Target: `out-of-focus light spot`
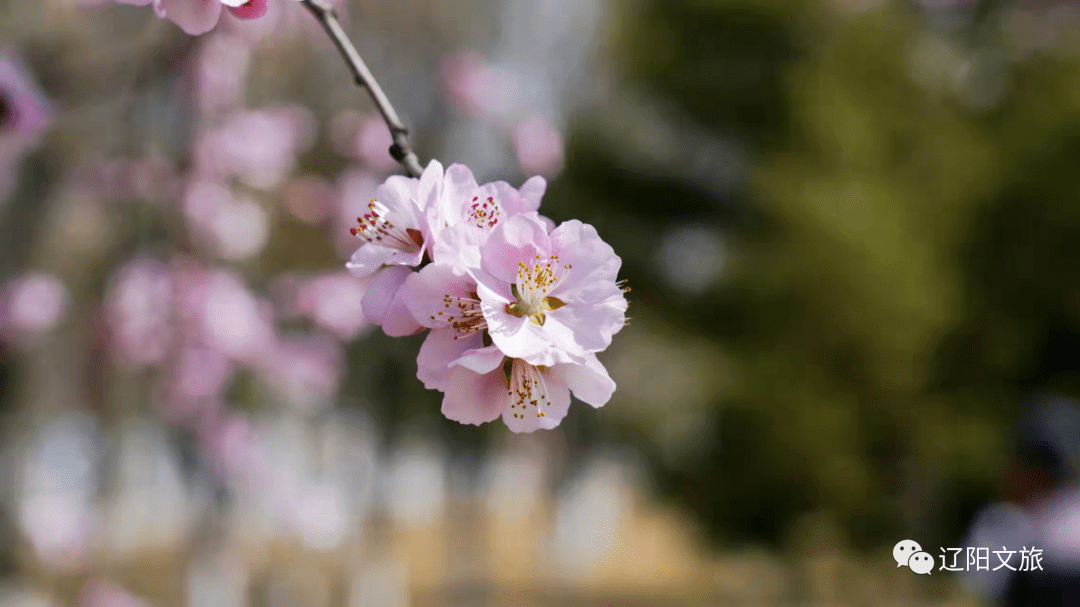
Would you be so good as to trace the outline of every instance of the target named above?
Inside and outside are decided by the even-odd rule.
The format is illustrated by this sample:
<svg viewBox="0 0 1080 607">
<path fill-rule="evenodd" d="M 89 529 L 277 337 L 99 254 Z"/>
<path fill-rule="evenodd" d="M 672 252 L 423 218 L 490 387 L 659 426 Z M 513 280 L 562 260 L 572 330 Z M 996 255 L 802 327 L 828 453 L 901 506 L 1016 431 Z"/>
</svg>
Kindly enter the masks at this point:
<svg viewBox="0 0 1080 607">
<path fill-rule="evenodd" d="M 701 293 L 713 285 L 723 272 L 726 259 L 726 252 L 721 239 L 714 229 L 701 225 L 690 225 L 672 228 L 665 234 L 656 255 L 655 261 L 659 271 L 671 286 L 681 291 L 692 294 Z"/>
<path fill-rule="evenodd" d="M 50 274 L 39 272 L 31 272 L 14 279 L 6 285 L 0 298 L 0 327 L 17 337 L 29 337 L 46 332 L 54 328 L 66 314 L 70 304 L 70 297 L 67 289 L 59 279 Z"/>
<path fill-rule="evenodd" d="M 517 123 L 513 140 L 519 164 L 525 174 L 537 174 L 549 177 L 556 175 L 562 167 L 564 160 L 564 142 L 561 134 L 555 125 L 541 117 L 533 117 Z"/>
<path fill-rule="evenodd" d="M 293 178 L 284 186 L 283 197 L 286 209 L 296 217 L 308 224 L 319 224 L 330 217 L 336 205 L 337 192 L 334 186 L 329 180 L 317 175 L 305 174 Z"/>
</svg>

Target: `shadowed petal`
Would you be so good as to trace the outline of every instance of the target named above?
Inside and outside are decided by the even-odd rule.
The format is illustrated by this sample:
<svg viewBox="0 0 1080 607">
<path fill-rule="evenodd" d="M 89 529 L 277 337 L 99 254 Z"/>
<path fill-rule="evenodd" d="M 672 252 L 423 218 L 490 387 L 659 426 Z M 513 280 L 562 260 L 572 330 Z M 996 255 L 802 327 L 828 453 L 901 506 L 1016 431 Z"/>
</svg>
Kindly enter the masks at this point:
<svg viewBox="0 0 1080 607">
<path fill-rule="evenodd" d="M 365 315 L 374 324 L 381 326 L 386 319 L 387 315 L 390 310 L 398 291 L 412 272 L 411 268 L 400 266 L 386 268 L 379 273 L 366 292 L 362 301 L 362 305 Z"/>
<path fill-rule="evenodd" d="M 615 383 L 610 377 L 607 371 L 594 354 L 590 354 L 585 357 L 585 364 L 562 364 L 552 367 L 552 374 L 565 384 L 578 399 L 594 407 L 603 406 L 611 397 L 616 387 Z"/>
<path fill-rule="evenodd" d="M 419 251 L 411 253 L 395 248 L 369 243 L 361 246 L 353 255 L 350 261 L 346 263 L 346 267 L 354 276 L 361 277 L 370 275 L 385 265 L 396 266 L 417 266 L 422 260 L 423 252 Z"/>
<path fill-rule="evenodd" d="M 424 384 L 427 389 L 446 390 L 450 372 L 450 365 L 462 357 L 462 355 L 471 350 L 482 348 L 482 338 L 479 333 L 455 339 L 456 332 L 452 330 L 437 329 L 430 332 L 420 349 L 417 360 L 418 369 L 417 376 Z"/>
<path fill-rule="evenodd" d="M 507 408 L 509 401 L 505 379 L 501 371 L 479 374 L 458 365 L 450 370 L 448 383 L 441 411 L 448 419 L 465 424 L 479 425 L 497 419 Z"/>
</svg>

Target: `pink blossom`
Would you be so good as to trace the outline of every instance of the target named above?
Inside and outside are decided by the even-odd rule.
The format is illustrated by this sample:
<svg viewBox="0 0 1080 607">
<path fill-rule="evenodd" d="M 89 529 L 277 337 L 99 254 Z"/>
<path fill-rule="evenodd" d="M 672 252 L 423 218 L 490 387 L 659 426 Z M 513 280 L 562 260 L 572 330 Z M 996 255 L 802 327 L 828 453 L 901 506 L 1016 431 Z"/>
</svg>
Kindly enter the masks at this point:
<svg viewBox="0 0 1080 607">
<path fill-rule="evenodd" d="M 532 432 L 539 429 L 554 429 L 567 414 L 572 394 L 593 407 L 604 406 L 614 392 L 615 384 L 594 354 L 586 354 L 579 363 L 559 363 L 549 366 L 536 366 L 519 359 L 508 359 L 495 345 L 471 352 L 451 364 L 441 411 L 447 418 L 465 424 L 479 425 L 500 417 L 512 432 Z"/>
<path fill-rule="evenodd" d="M 166 18 L 173 22 L 189 35 L 198 35 L 208 32 L 218 23 L 224 5 L 237 19 L 251 19 L 259 17 L 266 12 L 266 0 L 114 0 L 119 3 L 141 6 L 152 4 L 158 18 Z"/>
<path fill-rule="evenodd" d="M 516 83 L 507 73 L 493 66 L 477 53 L 466 51 L 446 56 L 442 61 L 441 74 L 444 93 L 452 104 L 478 118 L 497 118 L 505 114 L 516 104 Z"/>
<path fill-rule="evenodd" d="M 564 158 L 564 146 L 562 136 L 557 128 L 549 121 L 540 117 L 536 117 L 520 121 L 515 128 L 513 141 L 519 165 L 525 173 L 533 173 L 553 176 L 561 169 Z"/>
<path fill-rule="evenodd" d="M 227 187 L 211 182 L 195 182 L 190 185 L 184 198 L 185 212 L 195 236 L 210 246 L 224 259 L 241 260 L 258 254 L 268 242 L 270 227 L 269 216 L 260 204 L 250 197 L 237 198 Z"/>
<path fill-rule="evenodd" d="M 59 492 L 49 492 L 28 496 L 20 502 L 20 526 L 30 542 L 38 558 L 51 568 L 61 570 L 75 570 L 86 556 L 93 527 L 92 513 L 83 497 Z"/>
<path fill-rule="evenodd" d="M 342 341 L 350 341 L 356 338 L 371 326 L 364 313 L 361 302 L 374 277 L 357 278 L 346 272 L 328 272 L 303 280 L 293 279 L 291 285 L 283 281 L 279 283 L 289 314 L 305 317 L 332 333 Z"/>
<path fill-rule="evenodd" d="M 392 336 L 402 336 L 414 334 L 422 331 L 423 327 L 417 323 L 407 306 L 406 302 L 401 296 L 401 289 L 405 282 L 413 273 L 411 269 L 405 266 L 391 266 L 380 271 L 368 288 L 362 301 L 363 310 L 369 322 L 382 327 L 386 334 Z"/>
<path fill-rule="evenodd" d="M 476 292 L 475 280 L 461 276 L 467 271 L 481 268 L 480 248 L 496 227 L 510 218 L 526 213 L 535 214 L 547 184 L 542 177 L 531 178 L 518 190 L 503 181 L 479 186 L 471 171 L 463 165 L 453 164 L 443 174 L 440 166 L 433 163 L 425 173 L 432 173 L 436 189 L 427 213 L 432 237 L 431 256 L 435 263 L 422 271 L 423 276 L 412 276 L 405 270 L 378 279 L 365 299 L 365 311 L 374 322 L 379 322 L 390 336 L 416 333 L 422 326 L 439 330 L 430 335 L 421 352 L 421 380 L 433 387 L 444 375 L 449 359 L 440 359 L 438 344 L 453 342 L 452 350 L 460 354 L 465 342 L 445 332 L 451 323 L 463 321 L 457 315 L 480 316 L 479 301 L 466 296 Z M 392 288 L 402 287 L 407 280 L 414 282 L 410 291 L 393 292 Z M 441 311 L 444 305 L 469 307 L 456 310 Z M 486 327 L 469 325 L 473 333 Z"/>
<path fill-rule="evenodd" d="M 17 338 L 32 337 L 52 330 L 65 315 L 70 305 L 70 297 L 67 289 L 62 282 L 51 274 L 39 272 L 31 272 L 18 277 L 8 283 L 0 292 L 0 329 Z"/>
<path fill-rule="evenodd" d="M 304 174 L 292 178 L 285 185 L 282 192 L 285 208 L 296 217 L 307 224 L 318 224 L 330 217 L 337 203 L 337 192 L 333 184 L 323 177 L 312 174 Z"/>
<path fill-rule="evenodd" d="M 219 395 L 232 375 L 234 368 L 226 356 L 217 350 L 201 347 L 187 347 L 180 352 L 173 373 L 174 389 L 185 398 L 206 398 Z"/>
<path fill-rule="evenodd" d="M 201 45 L 194 68 L 194 81 L 196 98 L 199 106 L 203 111 L 212 113 L 238 107 L 243 103 L 244 87 L 252 52 L 250 45 L 237 37 L 216 33 Z"/>
<path fill-rule="evenodd" d="M 229 116 L 221 126 L 203 133 L 196 144 L 196 172 L 203 180 L 223 182 L 234 177 L 257 189 L 272 190 L 283 184 L 296 165 L 296 155 L 305 150 L 314 142 L 315 120 L 310 111 L 298 106 L 255 110 L 240 110 Z"/>
<path fill-rule="evenodd" d="M 363 168 L 353 168 L 342 172 L 337 178 L 336 189 L 338 206 L 336 210 L 333 226 L 333 236 L 336 249 L 342 257 L 349 258 L 356 250 L 356 237 L 351 234 L 351 229 L 357 225 L 357 218 L 369 211 L 368 207 L 375 191 L 382 183 L 384 177 Z"/>
<path fill-rule="evenodd" d="M 414 267 L 420 264 L 424 255 L 430 248 L 430 232 L 426 217 L 428 209 L 441 188 L 443 172 L 441 164 L 433 160 L 424 171 L 420 178 L 411 178 L 395 175 L 390 177 L 375 190 L 375 195 L 367 205 L 367 211 L 357 218 L 358 227 L 352 228 L 351 233 L 362 243 L 346 266 L 356 276 L 370 275 L 385 265 Z"/>
<path fill-rule="evenodd" d="M 479 264 L 479 248 L 494 228 L 511 217 L 537 211 L 546 188 L 546 182 L 541 176 L 534 177 L 525 182 L 520 191 L 501 181 L 479 186 L 469 168 L 459 164 L 449 166 L 444 175 L 436 175 L 439 184 L 434 201 L 428 212 L 432 235 L 431 257 L 435 261 L 450 264 L 459 269 Z"/>
<path fill-rule="evenodd" d="M 19 60 L 11 56 L 0 55 L 0 201 L 6 198 L 15 185 L 18 167 L 25 155 L 40 145 L 42 137 L 52 121 L 53 110 L 51 102 L 46 98 Z"/>
<path fill-rule="evenodd" d="M 74 607 L 149 607 L 148 603 L 141 599 L 134 596 L 118 585 L 101 579 L 96 579 L 87 583 L 73 603 Z"/>
<path fill-rule="evenodd" d="M 602 241 L 593 227 L 574 220 L 566 222 L 549 233 L 546 224 L 534 213 L 513 217 L 497 226 L 481 249 L 481 269 L 469 271 L 478 284 L 477 292 L 492 341 L 507 357 L 520 358 L 531 364 L 549 366 L 560 363 L 580 361 L 585 354 L 601 351 L 609 346 L 613 335 L 624 326 L 627 302 L 616 280 L 621 261 L 610 246 Z"/>
<path fill-rule="evenodd" d="M 353 152 L 355 156 L 376 170 L 387 171 L 393 170 L 398 162 L 390 155 L 389 150 L 393 142 L 390 132 L 385 123 L 381 118 L 374 116 L 368 116 L 359 122 L 353 144 Z"/>
<path fill-rule="evenodd" d="M 188 334 L 197 338 L 202 345 L 218 350 L 241 364 L 255 365 L 272 350 L 276 337 L 271 304 L 256 297 L 236 275 L 224 271 L 206 272 L 196 270 L 183 273 L 181 292 L 182 297 L 181 308 L 191 329 Z"/>
<path fill-rule="evenodd" d="M 215 473 L 222 480 L 239 489 L 250 489 L 261 478 L 264 471 L 265 456 L 260 447 L 256 429 L 245 416 L 229 411 L 225 403 L 218 401 L 214 407 L 207 408 L 195 426 L 195 431 L 205 451 L 209 456 Z"/>
<path fill-rule="evenodd" d="M 417 376 L 428 389 L 447 390 L 451 363 L 467 353 L 484 347 L 482 336 L 487 327 L 478 296 L 476 281 L 466 273 L 456 271 L 452 265 L 435 263 L 409 275 L 400 293 L 400 298 L 406 305 L 411 315 L 420 325 L 432 329 L 419 350 Z"/>
<path fill-rule="evenodd" d="M 290 405 L 301 410 L 310 410 L 330 403 L 330 399 L 337 394 L 343 370 L 344 354 L 336 341 L 326 335 L 288 336 L 279 340 L 269 358 L 261 364 L 260 374 L 265 382 L 277 392 Z"/>
<path fill-rule="evenodd" d="M 111 348 L 121 357 L 134 364 L 145 365 L 160 362 L 166 354 L 171 338 L 171 318 L 173 282 L 168 269 L 163 263 L 150 259 L 139 258 L 129 262 L 114 272 L 105 295 L 105 315 L 109 330 Z"/>
</svg>

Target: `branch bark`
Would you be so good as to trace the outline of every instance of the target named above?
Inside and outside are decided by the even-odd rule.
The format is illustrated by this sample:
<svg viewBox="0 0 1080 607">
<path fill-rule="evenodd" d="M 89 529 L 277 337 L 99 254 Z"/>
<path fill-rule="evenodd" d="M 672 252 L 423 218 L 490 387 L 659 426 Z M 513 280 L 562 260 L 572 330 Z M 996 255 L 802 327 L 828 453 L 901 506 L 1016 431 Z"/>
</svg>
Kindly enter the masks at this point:
<svg viewBox="0 0 1080 607">
<path fill-rule="evenodd" d="M 354 76 L 357 84 L 367 89 L 389 128 L 394 143 L 389 150 L 390 155 L 403 166 L 410 176 L 419 177 L 423 170 L 418 158 L 411 148 L 408 141 L 408 130 L 402 123 L 395 110 L 343 29 L 332 7 L 323 0 L 300 0 L 301 4 L 315 17 L 334 43 Z"/>
</svg>

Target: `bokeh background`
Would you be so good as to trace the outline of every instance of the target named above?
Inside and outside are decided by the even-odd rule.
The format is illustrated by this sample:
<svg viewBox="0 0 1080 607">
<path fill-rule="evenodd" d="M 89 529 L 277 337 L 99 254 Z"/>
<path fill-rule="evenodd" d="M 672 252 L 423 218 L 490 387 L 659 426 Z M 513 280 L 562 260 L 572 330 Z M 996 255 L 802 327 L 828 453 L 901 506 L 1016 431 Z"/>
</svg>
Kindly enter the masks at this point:
<svg viewBox="0 0 1080 607">
<path fill-rule="evenodd" d="M 359 302 L 367 285 L 342 268 L 357 244 L 347 231 L 378 183 L 399 169 L 388 156 L 389 134 L 317 25 L 295 2 L 272 0 L 269 15 L 251 23 L 224 17 L 212 33 L 193 38 L 145 8 L 92 0 L 0 3 L 0 605 L 284 607 L 472 605 L 979 605 L 979 599 L 949 574 L 916 576 L 893 565 L 892 545 L 907 537 L 927 546 L 958 546 L 978 506 L 998 498 L 1017 424 L 1034 391 L 1076 395 L 1080 386 L 1080 9 L 1068 2 L 960 0 L 342 0 L 337 6 L 362 55 L 409 126 L 419 156 L 467 164 L 482 181 L 548 177 L 543 213 L 592 223 L 623 259 L 634 319 L 601 357 L 620 387 L 599 411 L 578 403 L 557 431 L 514 436 L 501 425 L 463 427 L 439 415 L 440 396 L 414 378 L 419 338 L 391 339 L 364 321 Z"/>
</svg>

